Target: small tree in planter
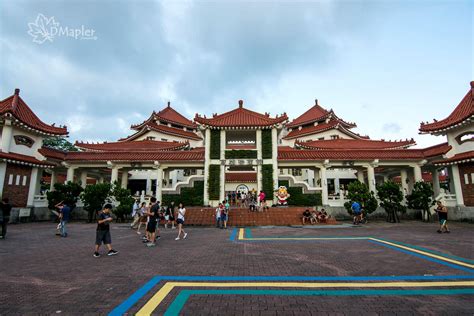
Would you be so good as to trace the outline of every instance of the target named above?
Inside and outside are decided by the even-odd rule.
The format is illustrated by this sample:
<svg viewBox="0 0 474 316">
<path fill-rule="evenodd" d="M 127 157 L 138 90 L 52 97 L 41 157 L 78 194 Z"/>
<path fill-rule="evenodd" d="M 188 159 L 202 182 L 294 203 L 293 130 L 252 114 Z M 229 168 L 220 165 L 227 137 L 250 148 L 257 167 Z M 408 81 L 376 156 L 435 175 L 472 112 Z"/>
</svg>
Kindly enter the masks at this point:
<svg viewBox="0 0 474 316">
<path fill-rule="evenodd" d="M 354 181 L 348 185 L 348 194 L 347 196 L 350 201 L 345 203 L 344 206 L 350 215 L 352 215 L 352 211 L 351 207 L 353 202 L 358 202 L 361 206 L 365 216 L 372 213 L 377 209 L 378 205 L 377 199 L 375 197 L 374 193 L 370 191 L 367 185 L 358 181 Z"/>
<path fill-rule="evenodd" d="M 425 182 L 420 181 L 415 183 L 411 194 L 406 196 L 407 202 L 408 207 L 412 209 L 418 209 L 422 211 L 422 220 L 430 222 L 430 214 L 429 209 L 435 202 L 433 198 L 434 193 L 432 188 L 430 184 Z"/>
<path fill-rule="evenodd" d="M 72 182 L 68 182 L 64 184 L 58 183 L 54 184 L 54 190 L 47 192 L 48 208 L 53 210 L 58 203 L 62 201 L 71 208 L 71 212 L 76 206 L 76 204 L 83 189 L 79 184 Z"/>
<path fill-rule="evenodd" d="M 399 185 L 391 181 L 388 181 L 377 187 L 377 191 L 378 197 L 381 201 L 380 205 L 386 210 L 387 214 L 387 221 L 392 223 L 399 222 L 398 212 L 402 212 L 402 213 L 406 211 L 406 207 L 401 204 L 403 200 L 403 194 L 400 189 Z"/>
<path fill-rule="evenodd" d="M 111 183 L 98 183 L 93 185 L 87 185 L 81 195 L 81 199 L 84 204 L 84 208 L 88 213 L 88 221 L 90 224 L 98 211 L 102 210 L 102 207 L 111 194 Z"/>
<path fill-rule="evenodd" d="M 114 183 L 113 189 L 111 194 L 115 200 L 119 204 L 114 208 L 114 213 L 118 219 L 122 220 L 122 221 L 126 218 L 127 214 L 130 214 L 132 210 L 135 199 L 133 198 L 129 189 L 122 188 L 118 185 Z"/>
</svg>

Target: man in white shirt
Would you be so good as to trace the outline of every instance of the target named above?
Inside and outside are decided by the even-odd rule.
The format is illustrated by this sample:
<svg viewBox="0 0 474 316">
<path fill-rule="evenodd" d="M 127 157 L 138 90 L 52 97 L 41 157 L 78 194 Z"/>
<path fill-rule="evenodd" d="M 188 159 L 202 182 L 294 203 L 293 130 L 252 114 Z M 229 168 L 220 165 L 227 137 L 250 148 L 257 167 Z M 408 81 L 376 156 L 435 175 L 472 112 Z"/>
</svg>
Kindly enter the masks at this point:
<svg viewBox="0 0 474 316">
<path fill-rule="evenodd" d="M 134 205 L 133 203 L 132 211 L 132 215 L 133 221 L 131 224 L 131 228 L 133 229 L 137 228 L 137 227 L 140 217 L 139 211 L 140 207 L 138 199 L 136 199 Z"/>
</svg>

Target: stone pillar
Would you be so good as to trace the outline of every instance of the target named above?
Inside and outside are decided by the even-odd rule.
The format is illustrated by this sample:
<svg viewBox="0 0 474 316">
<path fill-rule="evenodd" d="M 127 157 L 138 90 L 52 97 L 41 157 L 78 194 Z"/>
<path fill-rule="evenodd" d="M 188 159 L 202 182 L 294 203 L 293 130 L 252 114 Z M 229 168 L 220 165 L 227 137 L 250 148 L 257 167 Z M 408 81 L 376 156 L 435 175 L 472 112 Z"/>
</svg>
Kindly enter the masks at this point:
<svg viewBox="0 0 474 316">
<path fill-rule="evenodd" d="M 368 183 L 369 191 L 375 192 L 373 193 L 376 194 L 376 187 L 374 167 L 372 165 L 368 165 L 367 167 Z"/>
<path fill-rule="evenodd" d="M 151 195 L 152 186 L 152 182 L 150 172 L 147 172 L 146 186 L 146 190 L 145 190 L 147 195 Z"/>
<path fill-rule="evenodd" d="M 278 156 L 278 132 L 276 128 L 273 128 L 271 132 L 272 138 L 272 155 L 273 175 L 273 190 L 277 190 L 279 185 L 278 178 L 279 174 L 278 163 L 277 154 Z M 273 204 L 277 204 L 277 198 L 273 193 Z"/>
<path fill-rule="evenodd" d="M 5 119 L 2 130 L 1 141 L 1 151 L 5 153 L 9 153 L 12 137 L 12 131 L 13 133 L 11 121 L 10 119 Z"/>
<path fill-rule="evenodd" d="M 321 166 L 319 171 L 320 175 L 322 191 L 322 204 L 324 205 L 328 205 L 328 188 L 327 184 L 326 167 L 322 166 Z"/>
<path fill-rule="evenodd" d="M 82 188 L 85 188 L 87 184 L 87 171 L 83 170 L 81 173 L 81 177 L 80 179 Z"/>
<path fill-rule="evenodd" d="M 221 160 L 220 171 L 220 185 L 219 198 L 219 202 L 225 200 L 225 173 L 226 169 L 225 160 L 226 159 Z M 220 136 L 222 137 L 222 135 Z M 222 140 L 222 138 L 220 139 Z"/>
<path fill-rule="evenodd" d="M 102 176 L 100 176 L 98 180 L 98 183 L 104 183 L 104 177 Z"/>
<path fill-rule="evenodd" d="M 225 130 L 221 130 L 220 133 L 220 160 L 225 159 L 226 141 L 226 132 Z"/>
<path fill-rule="evenodd" d="M 409 195 L 409 189 L 407 181 L 408 177 L 407 171 L 406 169 L 402 169 L 400 172 L 400 176 L 402 189 L 403 194 L 405 197 L 408 193 Z"/>
<path fill-rule="evenodd" d="M 163 166 L 162 168 L 161 166 L 157 168 L 156 187 L 156 196 L 157 201 L 162 201 L 162 196 L 163 178 Z"/>
<path fill-rule="evenodd" d="M 357 170 L 357 178 L 359 182 L 364 183 L 365 183 L 364 177 L 364 173 L 363 170 Z"/>
<path fill-rule="evenodd" d="M 31 173 L 29 189 L 27 201 L 27 206 L 33 206 L 34 197 L 38 192 L 40 188 L 40 183 L 41 173 L 39 168 L 37 167 L 33 167 Z"/>
<path fill-rule="evenodd" d="M 435 199 L 440 193 L 440 189 L 439 174 L 438 169 L 434 168 L 431 172 L 432 176 L 432 185 Z"/>
<path fill-rule="evenodd" d="M 463 181 L 460 176 L 458 165 L 454 164 L 456 165 L 452 165 L 450 171 L 452 171 L 450 175 L 452 177 L 453 181 L 454 189 L 456 197 L 456 204 L 459 206 L 463 206 L 464 202 L 462 190 L 461 181 Z"/>
<path fill-rule="evenodd" d="M 163 187 L 172 187 L 171 183 L 170 182 L 170 173 L 168 169 L 165 169 L 164 172 L 164 181 L 166 182 L 166 186 Z"/>
<path fill-rule="evenodd" d="M 338 194 L 340 190 L 340 180 L 338 177 L 334 179 L 335 194 Z"/>
<path fill-rule="evenodd" d="M 74 172 L 76 168 L 71 166 L 70 165 L 67 169 L 67 173 L 66 182 L 74 182 Z"/>
<path fill-rule="evenodd" d="M 418 182 L 423 181 L 422 174 L 421 166 L 417 164 L 418 165 L 413 166 L 414 177 L 414 181 L 415 183 Z"/>
<path fill-rule="evenodd" d="M 205 148 L 204 170 L 204 192 L 203 201 L 204 205 L 209 205 L 209 201 L 208 182 L 209 175 L 210 155 L 210 129 L 206 129 L 204 134 L 205 134 L 204 140 Z"/>
<path fill-rule="evenodd" d="M 7 163 L 5 162 L 0 162 L 0 198 L 1 196 L 2 198 L 4 185 L 6 181 L 5 176 L 6 178 L 6 173 Z"/>
<path fill-rule="evenodd" d="M 124 169 L 122 172 L 121 183 L 121 188 L 122 188 L 126 189 L 128 185 L 128 170 Z"/>
<path fill-rule="evenodd" d="M 256 131 L 256 141 L 257 155 L 257 159 L 260 160 L 262 159 L 262 130 L 258 129 Z"/>
<path fill-rule="evenodd" d="M 383 180 L 384 182 L 388 182 L 389 180 L 389 179 L 388 175 L 383 175 Z"/>
<path fill-rule="evenodd" d="M 55 170 L 52 170 L 51 174 L 50 187 L 50 191 L 54 191 L 54 186 L 57 180 L 57 174 Z"/>
<path fill-rule="evenodd" d="M 114 184 L 117 180 L 118 182 L 119 170 L 120 168 L 116 166 L 113 166 L 111 172 L 111 184 Z"/>
<path fill-rule="evenodd" d="M 257 162 L 256 171 L 257 169 L 257 194 L 263 189 L 262 186 L 262 176 L 261 171 L 262 173 L 262 166 L 260 162 Z"/>
</svg>

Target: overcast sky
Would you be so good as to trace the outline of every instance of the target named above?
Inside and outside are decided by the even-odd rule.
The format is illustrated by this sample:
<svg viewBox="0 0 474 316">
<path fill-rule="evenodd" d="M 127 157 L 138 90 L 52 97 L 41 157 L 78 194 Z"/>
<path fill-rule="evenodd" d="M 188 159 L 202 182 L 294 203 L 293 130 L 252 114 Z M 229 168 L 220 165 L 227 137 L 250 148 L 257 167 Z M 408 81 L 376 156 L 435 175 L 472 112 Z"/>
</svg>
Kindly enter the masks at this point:
<svg viewBox="0 0 474 316">
<path fill-rule="evenodd" d="M 356 132 L 369 135 L 373 139 L 403 139 L 413 137 L 421 147 L 443 142 L 445 138 L 418 135 L 420 121 L 445 118 L 451 112 L 469 89 L 469 82 L 474 79 L 473 36 L 474 1 L 259 1 L 59 1 L 45 0 L 37 1 L 3 0 L 0 6 L 0 99 L 7 98 L 15 88 L 21 88 L 21 96 L 45 122 L 68 125 L 71 140 L 98 141 L 112 141 L 130 134 L 130 125 L 142 122 L 154 110 L 160 110 L 169 101 L 180 112 L 192 119 L 196 112 L 207 115 L 224 112 L 237 106 L 239 98 L 244 100 L 244 106 L 254 110 L 274 114 L 286 112 L 292 120 L 313 105 L 316 97 L 325 108 L 332 108 L 340 118 L 359 124 Z M 78 39 L 62 35 L 47 39 L 37 30 L 41 22 L 45 26 L 92 29 L 94 33 L 91 39 Z"/>
</svg>

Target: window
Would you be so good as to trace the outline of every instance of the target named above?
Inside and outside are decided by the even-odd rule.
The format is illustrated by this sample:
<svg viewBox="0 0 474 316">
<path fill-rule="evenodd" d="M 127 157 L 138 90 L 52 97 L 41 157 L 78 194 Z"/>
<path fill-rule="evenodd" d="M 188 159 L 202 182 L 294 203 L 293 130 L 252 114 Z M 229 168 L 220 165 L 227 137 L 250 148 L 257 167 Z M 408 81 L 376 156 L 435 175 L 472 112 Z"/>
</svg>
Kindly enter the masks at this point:
<svg viewBox="0 0 474 316">
<path fill-rule="evenodd" d="M 146 140 L 155 140 L 155 137 L 153 136 L 148 136 L 147 135 Z"/>
<path fill-rule="evenodd" d="M 14 178 L 13 174 L 10 174 L 9 176 L 8 185 L 12 185 L 13 183 L 13 176 Z"/>
<path fill-rule="evenodd" d="M 16 178 L 15 185 L 20 185 L 21 176 L 19 175 L 17 175 Z"/>
<path fill-rule="evenodd" d="M 333 139 L 339 139 L 339 135 L 331 135 L 331 139 L 335 140 Z"/>
<path fill-rule="evenodd" d="M 324 140 L 324 137 L 320 137 L 320 138 L 317 139 L 319 140 Z"/>
<path fill-rule="evenodd" d="M 23 181 L 22 185 L 25 186 L 26 186 L 27 182 L 27 176 L 25 176 L 27 175 L 23 176 Z"/>
<path fill-rule="evenodd" d="M 168 140 L 164 138 L 161 138 L 161 141 L 167 142 Z"/>
<path fill-rule="evenodd" d="M 471 173 L 471 184 L 474 184 L 474 173 Z"/>
<path fill-rule="evenodd" d="M 464 176 L 465 184 L 469 184 L 469 179 L 468 174 L 464 174 Z"/>
</svg>

